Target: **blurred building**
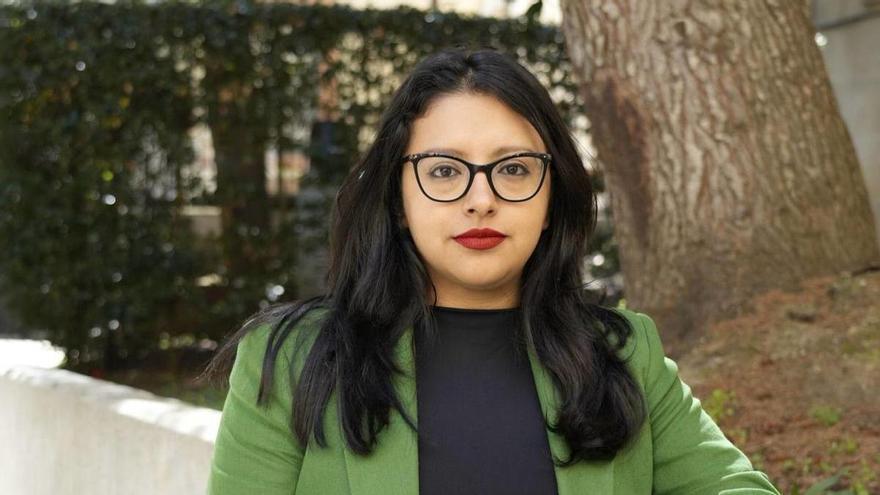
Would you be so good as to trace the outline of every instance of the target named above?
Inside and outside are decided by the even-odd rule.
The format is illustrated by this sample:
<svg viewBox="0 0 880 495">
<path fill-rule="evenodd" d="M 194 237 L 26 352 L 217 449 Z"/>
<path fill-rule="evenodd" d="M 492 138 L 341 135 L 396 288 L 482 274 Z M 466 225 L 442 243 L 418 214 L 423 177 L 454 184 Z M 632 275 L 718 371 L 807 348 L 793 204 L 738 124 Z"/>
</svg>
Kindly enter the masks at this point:
<svg viewBox="0 0 880 495">
<path fill-rule="evenodd" d="M 337 4 L 348 5 L 356 9 L 391 9 L 402 6 L 425 10 L 431 9 L 462 14 L 506 19 L 522 16 L 537 0 L 344 0 L 340 1 L 324 0 L 308 0 L 302 1 L 292 0 L 275 0 L 306 5 L 332 5 Z M 560 0 L 543 0 L 540 18 L 541 23 L 558 25 L 561 21 Z"/>
<path fill-rule="evenodd" d="M 880 0 L 812 0 L 813 20 L 817 30 L 816 40 L 821 49 L 837 101 L 854 143 L 866 183 L 880 242 L 880 48 Z"/>
</svg>

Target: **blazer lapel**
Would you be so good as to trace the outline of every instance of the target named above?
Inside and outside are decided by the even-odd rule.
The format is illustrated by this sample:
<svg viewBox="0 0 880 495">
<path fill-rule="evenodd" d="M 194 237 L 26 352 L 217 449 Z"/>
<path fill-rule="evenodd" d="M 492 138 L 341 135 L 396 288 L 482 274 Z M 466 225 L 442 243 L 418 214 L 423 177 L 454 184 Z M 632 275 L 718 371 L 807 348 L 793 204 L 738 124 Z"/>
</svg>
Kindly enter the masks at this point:
<svg viewBox="0 0 880 495">
<path fill-rule="evenodd" d="M 356 455 L 345 446 L 343 448 L 351 495 L 417 495 L 419 490 L 418 483 L 418 438 L 396 410 L 392 409 L 389 416 L 389 425 L 379 433 L 373 452 L 367 457 Z M 613 493 L 613 461 L 588 463 L 582 461 L 575 465 L 565 468 L 554 467 L 559 495 L 576 495 L 587 492 L 609 494 Z M 394 353 L 395 359 L 406 374 L 394 377 L 393 382 L 404 409 L 417 422 L 417 406 L 415 369 L 412 328 L 408 328 L 396 345 Z M 555 421 L 560 399 L 549 374 L 539 361 L 533 349 L 529 347 L 528 354 L 531 368 L 543 414 L 547 418 Z M 551 452 L 558 458 L 567 458 L 569 452 L 564 437 L 545 428 Z"/>
<path fill-rule="evenodd" d="M 581 461 L 572 466 L 564 468 L 554 466 L 558 495 L 573 495 L 587 493 L 614 494 L 613 461 L 588 462 Z M 533 376 L 544 416 L 551 424 L 555 424 L 561 399 L 550 374 L 540 362 L 533 348 L 529 345 L 528 354 Z M 567 459 L 570 451 L 564 436 L 545 429 L 548 436 L 549 446 L 552 454 L 559 459 Z"/>
</svg>

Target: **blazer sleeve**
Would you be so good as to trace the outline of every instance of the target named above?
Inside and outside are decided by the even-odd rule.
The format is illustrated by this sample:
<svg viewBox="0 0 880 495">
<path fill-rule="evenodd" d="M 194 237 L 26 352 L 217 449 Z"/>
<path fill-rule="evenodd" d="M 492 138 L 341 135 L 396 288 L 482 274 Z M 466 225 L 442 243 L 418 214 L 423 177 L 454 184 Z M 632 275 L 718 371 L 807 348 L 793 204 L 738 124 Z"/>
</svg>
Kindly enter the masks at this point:
<svg viewBox="0 0 880 495">
<path fill-rule="evenodd" d="M 262 371 L 262 365 L 270 330 L 270 324 L 263 324 L 253 329 L 239 342 L 236 357 L 229 378 L 229 390 L 223 407 L 214 449 L 207 491 L 208 495 L 289 495 L 294 493 L 304 452 L 295 440 L 289 424 L 291 411 L 290 382 L 289 372 L 290 360 L 285 345 L 280 349 L 275 362 L 273 385 L 265 407 L 256 403 Z"/>
<path fill-rule="evenodd" d="M 659 334 L 653 320 L 643 313 L 637 313 L 647 337 L 649 355 L 645 388 L 648 403 L 653 445 L 653 494 L 696 495 L 781 495 L 765 473 L 754 469 L 746 455 L 727 439 L 719 427 L 702 407 L 700 400 L 694 397 L 689 386 L 680 379 L 676 362 L 665 356 Z"/>
</svg>

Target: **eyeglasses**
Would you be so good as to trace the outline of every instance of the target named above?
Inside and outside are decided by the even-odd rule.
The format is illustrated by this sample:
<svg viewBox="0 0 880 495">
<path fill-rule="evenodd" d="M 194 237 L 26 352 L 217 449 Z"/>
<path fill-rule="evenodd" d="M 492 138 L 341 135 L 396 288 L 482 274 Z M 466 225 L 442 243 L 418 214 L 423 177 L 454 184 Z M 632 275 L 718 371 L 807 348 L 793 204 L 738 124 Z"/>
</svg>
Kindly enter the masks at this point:
<svg viewBox="0 0 880 495">
<path fill-rule="evenodd" d="M 501 199 L 512 202 L 527 201 L 537 194 L 543 184 L 545 172 L 552 160 L 552 156 L 546 153 L 530 152 L 520 152 L 499 159 L 493 162 L 483 165 L 474 164 L 453 156 L 439 153 L 418 153 L 405 156 L 401 163 L 412 162 L 417 181 L 422 192 L 429 199 L 440 202 L 454 202 L 468 193 L 477 172 L 484 171 L 491 189 Z"/>
</svg>

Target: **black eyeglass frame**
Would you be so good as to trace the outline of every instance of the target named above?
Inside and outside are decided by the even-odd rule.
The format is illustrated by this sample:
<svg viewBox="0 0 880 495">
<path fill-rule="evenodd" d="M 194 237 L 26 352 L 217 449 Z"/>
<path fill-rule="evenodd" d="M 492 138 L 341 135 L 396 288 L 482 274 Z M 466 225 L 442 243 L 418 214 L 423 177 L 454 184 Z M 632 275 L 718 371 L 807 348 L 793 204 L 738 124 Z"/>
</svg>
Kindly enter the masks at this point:
<svg viewBox="0 0 880 495">
<path fill-rule="evenodd" d="M 518 152 L 501 158 L 487 164 L 475 164 L 455 156 L 442 153 L 415 153 L 403 157 L 401 163 L 412 162 L 415 176 L 420 189 L 427 198 L 439 202 L 453 202 L 459 200 L 467 194 L 477 173 L 484 171 L 491 190 L 500 199 L 510 202 L 522 202 L 530 200 L 540 191 L 546 176 L 546 172 L 552 162 L 552 155 L 546 153 L 532 152 Z M 468 182 L 462 194 L 454 199 L 446 200 L 439 200 L 428 195 L 421 183 L 418 172 L 418 162 L 425 157 L 441 157 L 455 160 L 465 165 L 469 171 L 469 177 Z M 541 179 L 534 193 L 527 198 L 515 200 L 511 200 L 504 197 L 496 191 L 492 178 L 492 170 L 498 165 L 507 160 L 523 156 L 527 156 L 541 158 L 542 164 Z"/>
</svg>

